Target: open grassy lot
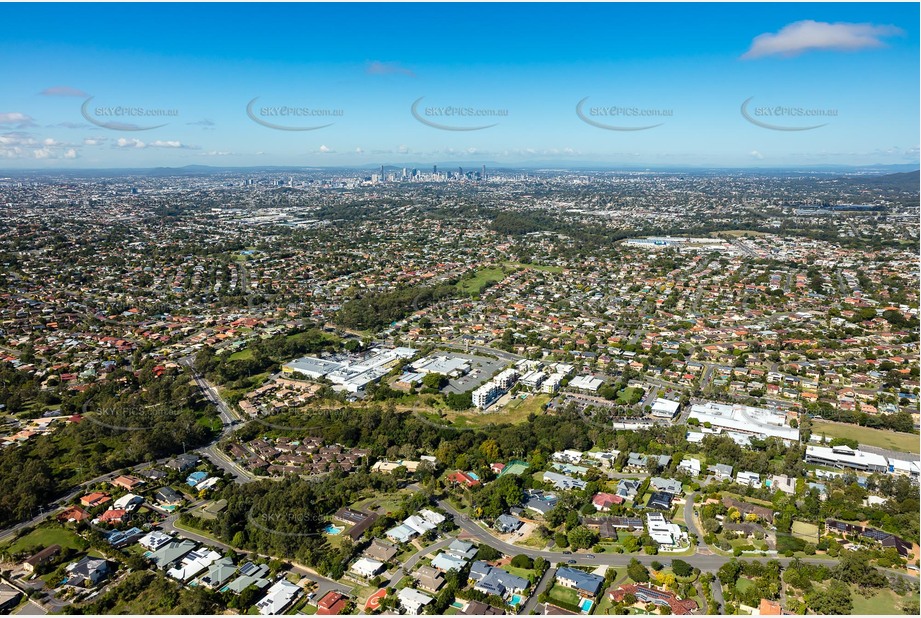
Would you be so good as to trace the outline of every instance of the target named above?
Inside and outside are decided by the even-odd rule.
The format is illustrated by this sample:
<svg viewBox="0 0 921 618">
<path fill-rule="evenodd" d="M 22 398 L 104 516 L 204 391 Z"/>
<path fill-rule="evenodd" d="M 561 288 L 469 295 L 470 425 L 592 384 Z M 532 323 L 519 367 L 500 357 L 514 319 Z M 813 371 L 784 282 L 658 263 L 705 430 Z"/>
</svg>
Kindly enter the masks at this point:
<svg viewBox="0 0 921 618">
<path fill-rule="evenodd" d="M 251 360 L 253 357 L 253 351 L 249 348 L 245 348 L 241 350 L 233 353 L 227 359 L 233 361 L 240 360 Z"/>
<path fill-rule="evenodd" d="M 812 434 L 816 436 L 822 436 L 823 434 L 829 438 L 843 438 L 856 440 L 861 444 L 904 452 L 917 453 L 921 452 L 918 434 L 909 434 L 877 429 L 868 428 L 850 424 L 843 424 L 812 420 Z"/>
<path fill-rule="evenodd" d="M 900 608 L 902 604 L 907 598 L 897 596 L 896 593 L 889 589 L 881 589 L 875 594 L 871 596 L 867 596 L 856 587 L 851 585 L 851 593 L 853 604 L 852 614 L 857 615 L 895 615 L 903 613 Z"/>
<path fill-rule="evenodd" d="M 797 537 L 809 542 L 817 543 L 819 539 L 819 529 L 817 525 L 799 521 L 794 521 L 792 525 L 792 534 Z"/>
<path fill-rule="evenodd" d="M 467 412 L 461 413 L 448 411 L 445 418 L 449 420 L 453 425 L 460 428 L 471 427 L 479 427 L 492 424 L 519 424 L 525 422 L 531 413 L 540 414 L 550 399 L 550 395 L 546 394 L 530 395 L 525 399 L 516 398 L 501 408 L 492 408 L 489 412 L 483 413 L 475 412 L 471 413 Z"/>
<path fill-rule="evenodd" d="M 640 401 L 644 393 L 644 389 L 637 387 L 628 387 L 618 392 L 618 394 L 615 403 L 622 405 L 631 405 Z"/>
<path fill-rule="evenodd" d="M 490 268 L 484 268 L 476 271 L 473 277 L 468 279 L 463 279 L 457 283 L 457 287 L 463 292 L 471 294 L 479 294 L 487 284 L 500 281 L 507 276 L 504 270 L 498 267 L 492 267 Z"/>
<path fill-rule="evenodd" d="M 16 553 L 30 550 L 34 548 L 42 549 L 53 544 L 57 544 L 64 548 L 69 548 L 82 551 L 88 547 L 88 543 L 72 531 L 64 528 L 42 526 L 13 542 L 9 547 L 9 553 Z"/>
</svg>

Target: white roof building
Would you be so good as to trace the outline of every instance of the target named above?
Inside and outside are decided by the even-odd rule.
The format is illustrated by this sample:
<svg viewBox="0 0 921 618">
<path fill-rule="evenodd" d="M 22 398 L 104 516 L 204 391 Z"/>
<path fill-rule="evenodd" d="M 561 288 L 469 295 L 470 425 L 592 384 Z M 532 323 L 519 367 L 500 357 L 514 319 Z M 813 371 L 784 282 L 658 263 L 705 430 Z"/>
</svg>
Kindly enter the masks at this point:
<svg viewBox="0 0 921 618">
<path fill-rule="evenodd" d="M 167 575 L 179 581 L 183 582 L 188 580 L 197 575 L 206 569 L 217 560 L 221 558 L 221 554 L 213 550 L 206 548 L 200 548 L 189 553 L 184 556 L 177 567 L 172 568 L 167 571 Z"/>
<path fill-rule="evenodd" d="M 653 404 L 651 413 L 653 417 L 671 419 L 676 415 L 680 407 L 680 403 L 678 402 L 662 398 L 657 398 Z"/>
<path fill-rule="evenodd" d="M 281 614 L 284 610 L 297 596 L 302 591 L 300 587 L 282 578 L 270 587 L 265 596 L 255 605 L 261 615 L 274 615 Z"/>
<path fill-rule="evenodd" d="M 684 535 L 678 525 L 667 521 L 661 513 L 647 513 L 647 531 L 649 535 L 657 544 L 669 547 L 674 547 L 679 546 Z"/>
<path fill-rule="evenodd" d="M 372 578 L 383 570 L 384 564 L 377 560 L 365 557 L 361 557 L 353 563 L 349 570 L 362 577 L 368 579 Z"/>
<path fill-rule="evenodd" d="M 736 433 L 760 436 L 764 438 L 776 437 L 786 441 L 794 442 L 799 440 L 799 430 L 786 425 L 786 416 L 784 412 L 775 410 L 739 405 L 722 404 L 713 402 L 692 405 L 689 415 L 689 419 L 696 419 L 702 425 L 709 423 L 712 428 L 729 433 Z"/>
<path fill-rule="evenodd" d="M 407 587 L 400 590 L 397 595 L 402 607 L 407 613 L 416 615 L 421 614 L 421 609 L 433 600 L 432 597 L 414 588 Z"/>
<path fill-rule="evenodd" d="M 826 447 L 807 445 L 805 459 L 806 463 L 814 463 L 838 468 L 845 467 L 868 472 L 884 472 L 889 470 L 889 463 L 886 457 L 841 445 L 830 448 Z"/>
<path fill-rule="evenodd" d="M 600 388 L 603 383 L 603 380 L 590 376 L 577 376 L 570 381 L 569 386 L 573 388 L 587 391 L 596 392 Z"/>
</svg>

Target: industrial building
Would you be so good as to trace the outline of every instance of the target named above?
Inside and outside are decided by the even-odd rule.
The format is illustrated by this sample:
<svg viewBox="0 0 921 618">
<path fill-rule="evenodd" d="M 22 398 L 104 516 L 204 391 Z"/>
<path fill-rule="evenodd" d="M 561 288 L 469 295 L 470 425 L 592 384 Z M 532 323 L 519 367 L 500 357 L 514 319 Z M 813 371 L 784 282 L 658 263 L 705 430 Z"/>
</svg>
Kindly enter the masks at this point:
<svg viewBox="0 0 921 618">
<path fill-rule="evenodd" d="M 282 366 L 282 372 L 287 374 L 300 373 L 312 379 L 324 378 L 350 393 L 357 393 L 364 390 L 367 385 L 376 382 L 386 375 L 402 360 L 411 359 L 417 352 L 414 348 L 398 347 L 389 349 L 377 348 L 365 354 L 342 356 L 325 359 L 314 357 L 303 357 Z"/>
<path fill-rule="evenodd" d="M 763 438 L 776 437 L 788 442 L 799 442 L 799 430 L 786 425 L 786 414 L 781 411 L 735 404 L 735 405 L 710 402 L 691 405 L 689 419 L 696 419 L 701 426 L 708 427 L 712 430 L 733 434 L 742 434 Z"/>
</svg>

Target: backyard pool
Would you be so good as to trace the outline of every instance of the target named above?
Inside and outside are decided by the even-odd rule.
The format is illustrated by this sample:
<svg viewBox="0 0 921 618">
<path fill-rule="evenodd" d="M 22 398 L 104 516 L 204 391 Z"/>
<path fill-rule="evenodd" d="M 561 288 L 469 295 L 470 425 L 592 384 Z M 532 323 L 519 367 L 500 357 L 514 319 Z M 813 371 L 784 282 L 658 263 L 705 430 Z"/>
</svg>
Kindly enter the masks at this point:
<svg viewBox="0 0 921 618">
<path fill-rule="evenodd" d="M 335 526 L 332 524 L 328 524 L 324 529 L 324 533 L 331 535 L 338 535 L 344 530 L 344 526 Z"/>
<path fill-rule="evenodd" d="M 590 599 L 584 598 L 580 600 L 579 605 L 580 610 L 587 615 L 589 613 L 593 605 L 593 601 Z"/>
<path fill-rule="evenodd" d="M 509 603 L 511 606 L 516 607 L 521 603 L 522 599 L 521 595 L 517 594 L 513 594 Z"/>
</svg>

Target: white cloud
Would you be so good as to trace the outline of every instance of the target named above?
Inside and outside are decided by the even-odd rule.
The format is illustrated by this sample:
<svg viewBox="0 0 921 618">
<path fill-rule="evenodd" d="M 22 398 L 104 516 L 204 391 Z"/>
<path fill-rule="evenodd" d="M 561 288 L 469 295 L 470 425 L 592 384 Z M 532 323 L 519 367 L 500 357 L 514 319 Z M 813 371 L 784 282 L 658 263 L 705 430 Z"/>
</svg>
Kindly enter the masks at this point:
<svg viewBox="0 0 921 618">
<path fill-rule="evenodd" d="M 193 149 L 197 147 L 188 146 L 177 140 L 156 140 L 149 143 L 146 143 L 139 139 L 135 138 L 119 138 L 114 145 L 119 148 L 134 148 L 138 149 L 151 148 L 186 149 Z"/>
<path fill-rule="evenodd" d="M 356 147 L 355 152 L 356 154 L 360 155 L 364 154 L 364 150 L 360 147 Z"/>
<path fill-rule="evenodd" d="M 902 34 L 902 30 L 893 26 L 868 24 L 819 22 L 811 20 L 804 20 L 789 24 L 775 33 L 765 33 L 755 37 L 749 50 L 742 55 L 742 59 L 751 59 L 775 55 L 791 57 L 812 50 L 824 50 L 847 51 L 880 47 L 884 45 L 881 37 Z"/>
<path fill-rule="evenodd" d="M 188 148 L 188 146 L 184 145 L 179 141 L 174 140 L 166 141 L 161 140 L 157 140 L 150 143 L 148 147 L 159 148 Z"/>
<path fill-rule="evenodd" d="M 88 137 L 83 140 L 84 145 L 92 146 L 99 145 L 108 140 L 108 138 L 100 137 Z"/>
<path fill-rule="evenodd" d="M 25 114 L 18 112 L 0 112 L 0 125 L 14 125 L 21 128 L 35 125 L 33 118 Z"/>
<path fill-rule="evenodd" d="M 763 160 L 764 158 L 763 154 L 761 153 L 757 150 L 754 150 L 749 153 L 752 158 L 759 160 Z"/>
<path fill-rule="evenodd" d="M 333 152 L 330 148 L 325 145 L 321 145 L 319 149 L 320 154 L 321 153 L 328 153 Z"/>
<path fill-rule="evenodd" d="M 138 139 L 134 138 L 120 138 L 115 142 L 116 147 L 121 148 L 145 148 L 146 144 L 142 141 Z"/>
</svg>

